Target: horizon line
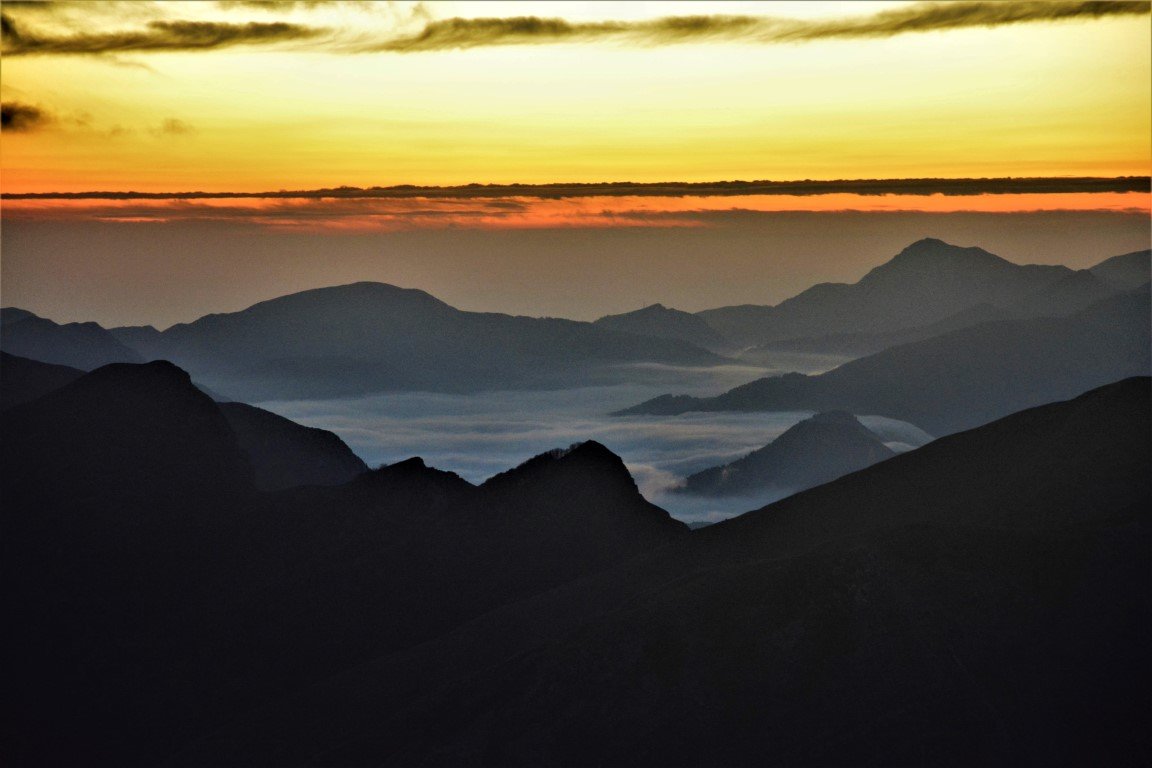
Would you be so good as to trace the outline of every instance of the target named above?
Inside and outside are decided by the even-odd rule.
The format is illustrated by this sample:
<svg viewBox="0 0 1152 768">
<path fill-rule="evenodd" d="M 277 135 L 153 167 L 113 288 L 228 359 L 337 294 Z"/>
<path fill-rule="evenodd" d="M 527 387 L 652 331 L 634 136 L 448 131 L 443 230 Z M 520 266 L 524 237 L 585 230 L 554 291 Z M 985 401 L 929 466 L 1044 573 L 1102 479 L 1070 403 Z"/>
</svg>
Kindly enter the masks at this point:
<svg viewBox="0 0 1152 768">
<path fill-rule="evenodd" d="M 405 184 L 365 187 L 344 186 L 310 189 L 251 192 L 235 191 L 212 192 L 204 191 L 143 192 L 131 190 L 125 191 L 38 192 L 0 193 L 0 199 L 23 200 L 80 200 L 277 198 L 282 199 L 355 198 L 400 198 L 423 197 L 466 198 L 528 197 L 549 198 L 612 196 L 658 196 L 793 195 L 802 196 L 841 193 L 882 196 L 890 194 L 963 196 L 989 194 L 1096 192 L 1149 192 L 1152 188 L 1152 175 L 1107 177 L 1079 176 L 1036 177 L 938 177 L 775 181 L 771 180 L 727 180 L 703 182 L 632 182 L 474 183 L 458 185 L 425 185 Z"/>
</svg>

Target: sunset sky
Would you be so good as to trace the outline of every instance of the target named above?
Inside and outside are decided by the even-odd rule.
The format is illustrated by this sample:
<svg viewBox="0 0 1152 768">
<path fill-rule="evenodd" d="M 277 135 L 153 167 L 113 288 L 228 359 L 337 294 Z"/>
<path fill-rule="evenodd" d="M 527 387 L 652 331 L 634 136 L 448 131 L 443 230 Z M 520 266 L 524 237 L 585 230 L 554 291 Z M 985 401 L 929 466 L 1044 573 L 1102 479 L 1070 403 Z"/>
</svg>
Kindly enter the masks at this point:
<svg viewBox="0 0 1152 768">
<path fill-rule="evenodd" d="M 98 2 L 42 4 L 4 3 L 3 102 L 39 110 L 39 117 L 3 134 L 4 192 L 104 190 L 265 190 L 338 186 L 579 181 L 1028 176 L 1148 175 L 1152 83 L 1147 3 L 1006 3 L 926 4 L 891 2 L 704 3 L 650 2 L 346 2 Z"/>
<path fill-rule="evenodd" d="M 430 230 L 541 230 L 571 252 L 563 232 L 591 228 L 652 229 L 654 255 L 676 239 L 676 230 L 761 226 L 794 212 L 915 213 L 938 216 L 940 224 L 907 228 L 908 235 L 939 235 L 949 229 L 947 215 L 986 215 L 988 237 L 973 229 L 970 243 L 991 247 L 1012 227 L 994 214 L 1093 214 L 1110 223 L 1088 232 L 1057 223 L 1052 246 L 1005 253 L 1021 260 L 1082 263 L 1146 245 L 1150 197 L 1144 180 L 1090 193 L 1070 185 L 1044 194 L 929 195 L 919 193 L 719 196 L 688 191 L 666 196 L 586 196 L 545 199 L 536 185 L 564 182 L 703 182 L 747 180 L 1057 177 L 1147 177 L 1152 167 L 1152 65 L 1148 2 L 381 2 L 5 2 L 2 76 L 3 302 L 99 319 L 166 322 L 268 296 L 269 284 L 189 281 L 183 261 L 156 275 L 154 288 L 181 300 L 116 300 L 107 280 L 133 280 L 125 264 L 170 257 L 148 249 L 172 233 L 156 227 L 236 227 L 299 238 L 328 259 L 302 266 L 278 283 L 295 289 L 349 278 L 401 280 L 453 294 L 454 284 L 399 265 L 418 251 L 396 252 L 396 233 Z M 527 184 L 517 194 L 447 200 L 433 191 L 405 199 L 28 200 L 9 197 L 26 193 L 235 192 L 472 184 Z M 485 295 L 466 268 L 454 298 L 475 308 L 588 315 L 630 309 L 637 300 L 687 297 L 698 276 L 669 272 L 660 286 L 629 291 L 627 281 L 583 304 L 540 298 L 563 293 L 544 272 L 530 293 Z M 864 242 L 851 270 L 812 268 L 781 281 L 766 262 L 759 285 L 744 279 L 686 303 L 779 299 L 813 279 L 856 279 L 865 260 L 891 254 Z M 371 236 L 379 257 L 352 270 L 332 238 Z M 821 223 L 812 240 L 842 247 L 851 233 Z M 67 253 L 69 233 L 87 257 Z M 461 246 L 447 236 L 435 254 Z"/>
</svg>

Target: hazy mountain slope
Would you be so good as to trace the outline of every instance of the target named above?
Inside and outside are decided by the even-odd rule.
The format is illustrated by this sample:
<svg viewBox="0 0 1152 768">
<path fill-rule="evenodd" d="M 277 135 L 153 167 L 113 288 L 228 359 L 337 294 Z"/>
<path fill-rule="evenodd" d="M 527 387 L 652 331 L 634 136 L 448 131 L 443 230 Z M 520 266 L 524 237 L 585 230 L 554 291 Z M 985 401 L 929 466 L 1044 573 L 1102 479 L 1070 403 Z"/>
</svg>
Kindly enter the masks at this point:
<svg viewBox="0 0 1152 768">
<path fill-rule="evenodd" d="M 939 321 L 925 325 L 892 331 L 870 333 L 862 332 L 847 332 L 815 337 L 807 337 L 768 342 L 754 348 L 756 352 L 765 355 L 774 351 L 789 352 L 813 352 L 859 356 L 869 355 L 887 348 L 929 338 L 994 320 L 1010 319 L 1013 313 L 986 303 L 975 305 Z"/>
<path fill-rule="evenodd" d="M 709 364 L 721 359 L 679 340 L 640 337 L 581 322 L 459 311 L 423 292 L 373 282 L 307 291 L 263 302 L 240 312 L 207 316 L 156 334 L 144 329 L 116 329 L 155 355 L 178 362 L 206 384 L 241 399 L 348 395 L 396 389 L 467 391 L 498 387 L 570 385 L 624 375 L 613 367 L 643 361 L 683 365 Z"/>
<path fill-rule="evenodd" d="M 729 464 L 706 469 L 689 476 L 680 490 L 685 493 L 713 496 L 746 494 L 769 488 L 801 490 L 825 483 L 897 455 L 851 414 L 837 410 L 818 414 L 791 427 L 770 443 Z"/>
<path fill-rule="evenodd" d="M 349 481 L 369 469 L 334 432 L 306 427 L 268 411 L 244 403 L 228 402 L 218 406 L 230 425 L 240 445 L 253 467 L 255 486 L 261 490 L 276 490 L 306 485 L 338 485 Z"/>
<path fill-rule="evenodd" d="M 50 392 L 57 390 L 84 375 L 83 371 L 70 367 L 45 363 L 0 351 L 0 410 L 31 401 Z"/>
<path fill-rule="evenodd" d="M 733 343 L 725 338 L 698 316 L 658 304 L 654 304 L 647 307 L 627 313 L 604 316 L 594 322 L 598 325 L 615 330 L 661 338 L 680 339 L 701 348 L 721 353 L 732 351 Z"/>
<path fill-rule="evenodd" d="M 845 410 L 853 413 L 882 415 L 914 423 L 937 436 L 976 426 L 1020 409 L 1069 397 L 1082 390 L 1124 377 L 1147 374 L 1152 366 L 1150 358 L 1149 291 L 1145 288 L 1110 298 L 1070 317 L 1026 319 L 987 323 L 918 342 L 899 346 L 853 361 L 817 377 L 794 374 L 756 380 L 712 398 L 665 395 L 625 410 L 619 414 L 674 414 L 700 410 Z"/>
<path fill-rule="evenodd" d="M 696 313 L 720 333 L 749 345 L 776 341 L 841 333 L 872 333 L 910 328 L 937 322 L 980 303 L 1011 309 L 1023 298 L 1072 273 L 1066 266 L 1016 265 L 977 247 L 963 248 L 930 238 L 913 243 L 887 262 L 875 268 L 855 284 L 819 284 L 773 307 L 747 305 L 719 308 Z"/>
<path fill-rule="evenodd" d="M 186 751 L 179 765 L 398 765 L 604 766 L 1078 765 L 1145 765 L 1148 755 L 1149 512 L 1152 502 L 1147 466 L 1152 457 L 1148 378 L 1110 385 L 1069 402 L 1037 408 L 935 443 L 740 518 L 695 532 L 686 542 L 486 615 L 436 640 L 333 677 L 323 685 L 250 714 Z"/>
<path fill-rule="evenodd" d="M 1089 271 L 1104 282 L 1117 290 L 1130 290 L 1152 281 L 1152 250 L 1144 250 L 1109 258 L 1093 267 Z"/>
<path fill-rule="evenodd" d="M 0 413 L 3 507 L 0 511 L 0 597 L 9 623 L 3 673 L 9 695 L 1 734 L 7 758 L 21 765 L 152 765 L 176 745 L 225 723 L 245 709 L 376 655 L 426 641 L 478 615 L 687 536 L 686 528 L 643 500 L 619 459 L 592 443 L 536 459 L 481 488 L 412 460 L 364 474 L 344 486 L 299 488 L 266 495 L 255 492 L 251 467 L 221 407 L 195 388 L 186 373 L 166 362 L 103 367 L 42 398 Z"/>
<path fill-rule="evenodd" d="M 93 322 L 60 324 L 17 308 L 5 308 L 0 326 L 0 347 L 7 353 L 43 362 L 69 366 L 87 371 L 109 363 L 122 362 L 143 362 L 139 354 L 122 343 L 105 329 Z"/>
<path fill-rule="evenodd" d="M 1014 310 L 1013 314 L 1024 317 L 1058 316 L 1070 314 L 1085 308 L 1117 292 L 1112 287 L 1089 270 L 1077 270 L 1023 298 Z"/>
</svg>

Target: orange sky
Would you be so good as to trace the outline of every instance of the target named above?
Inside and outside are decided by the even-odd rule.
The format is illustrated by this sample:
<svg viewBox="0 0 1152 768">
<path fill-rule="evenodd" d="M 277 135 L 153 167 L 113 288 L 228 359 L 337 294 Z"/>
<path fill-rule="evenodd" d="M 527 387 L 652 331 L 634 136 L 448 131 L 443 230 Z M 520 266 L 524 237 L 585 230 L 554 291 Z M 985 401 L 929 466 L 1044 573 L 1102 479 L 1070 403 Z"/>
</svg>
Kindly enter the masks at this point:
<svg viewBox="0 0 1152 768">
<path fill-rule="evenodd" d="M 998 16 L 1019 6 L 1022 20 L 948 27 L 933 20 L 933 5 L 892 2 L 830 3 L 342 3 L 257 6 L 232 3 L 64 3 L 48 7 L 4 6 L 7 34 L 0 90 L 6 108 L 33 108 L 6 128 L 0 151 L 3 191 L 172 190 L 249 191 L 353 185 L 576 181 L 1147 175 L 1152 167 L 1152 66 L 1146 4 L 1114 4 L 1118 13 L 1049 20 L 1043 3 L 996 3 Z M 470 33 L 446 48 L 398 52 L 399 41 L 432 36 L 437 23 L 456 17 L 502 22 L 526 14 L 555 19 L 573 32 L 562 38 Z M 691 39 L 668 38 L 660 18 L 704 13 L 719 29 Z M 255 24 L 290 30 L 298 39 L 229 43 L 228 31 Z M 214 42 L 193 47 L 169 30 L 173 21 L 192 25 Z M 914 17 L 926 32 L 890 33 L 892 14 Z M 720 14 L 741 14 L 751 31 L 728 32 Z"/>
<path fill-rule="evenodd" d="M 1087 193 L 948 195 L 864 195 L 841 193 L 814 195 L 748 195 L 684 197 L 640 196 L 598 196 L 545 199 L 530 197 L 479 198 L 287 199 L 254 198 L 91 200 L 17 199 L 4 202 L 4 217 L 11 221 L 195 222 L 245 223 L 282 231 L 337 232 L 456 228 L 461 229 L 591 227 L 694 227 L 711 225 L 708 214 L 731 212 L 931 212 L 1028 213 L 1042 211 L 1107 211 L 1152 214 L 1152 193 L 1095 192 Z"/>
</svg>

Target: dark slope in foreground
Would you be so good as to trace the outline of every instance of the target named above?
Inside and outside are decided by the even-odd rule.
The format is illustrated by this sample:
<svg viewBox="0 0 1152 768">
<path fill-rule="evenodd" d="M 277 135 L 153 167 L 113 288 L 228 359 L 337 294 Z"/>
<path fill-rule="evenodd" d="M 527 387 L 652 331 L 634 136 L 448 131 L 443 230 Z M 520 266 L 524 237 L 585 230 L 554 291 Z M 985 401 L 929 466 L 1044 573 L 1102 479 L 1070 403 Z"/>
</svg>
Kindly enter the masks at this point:
<svg viewBox="0 0 1152 768">
<path fill-rule="evenodd" d="M 799 491 L 816 486 L 897 455 L 851 414 L 840 411 L 831 411 L 818 414 L 791 427 L 770 443 L 729 464 L 709 468 L 689 476 L 678 490 L 684 493 L 709 496 L 748 494 L 771 488 Z"/>
<path fill-rule="evenodd" d="M 239 713 L 378 655 L 410 648 L 491 610 L 683 538 L 687 528 L 643 500 L 619 459 L 594 442 L 543 456 L 479 488 L 414 459 L 364 474 L 345 486 L 300 488 L 271 494 L 256 493 L 251 466 L 220 406 L 194 387 L 186 373 L 168 363 L 106 366 L 36 400 L 0 413 L 4 439 L 0 445 L 0 596 L 7 621 L 2 674 L 7 692 L 0 734 L 6 762 L 17 765 L 151 765 L 181 744 L 234 719 Z"/>
<path fill-rule="evenodd" d="M 911 422 L 938 436 L 973 427 L 1023 408 L 1069 397 L 1091 387 L 1128 376 L 1147 374 L 1152 366 L 1149 289 L 1145 288 L 1112 297 L 1070 317 L 990 322 L 929 339 L 888 349 L 817 376 L 794 374 L 756 380 L 713 398 L 664 395 L 618 413 L 668 415 L 697 411 L 845 410 L 853 413 L 881 415 Z"/>
<path fill-rule="evenodd" d="M 67 366 L 45 363 L 0 351 L 0 410 L 31 401 L 48 393 L 59 389 L 84 375 L 83 371 Z"/>
<path fill-rule="evenodd" d="M 345 483 L 368 470 L 367 465 L 335 434 L 326 430 L 306 427 L 273 413 L 244 403 L 227 402 L 217 404 L 253 466 L 255 486 L 261 490 L 277 490 L 306 485 L 337 485 Z"/>
<path fill-rule="evenodd" d="M 721 361 L 717 356 L 679 340 L 643 337 L 577 321 L 460 311 L 422 291 L 366 282 L 306 291 L 266 301 L 239 312 L 211 315 L 160 332 L 150 328 L 113 329 L 113 333 L 150 357 L 169 359 L 191 371 L 198 381 L 245 400 L 343 396 L 391 390 L 472 391 L 502 387 L 573 385 L 622 375 L 612 367 L 645 361 L 681 365 L 703 365 Z"/>
<path fill-rule="evenodd" d="M 1150 383 L 1147 378 L 1116 383 L 1067 402 L 1036 408 L 948 438 L 740 518 L 697 531 L 684 543 L 481 617 L 429 643 L 366 664 L 237 721 L 185 752 L 179 765 L 817 766 L 872 765 L 1146 765 L 1149 758 L 1149 635 Z"/>
</svg>

